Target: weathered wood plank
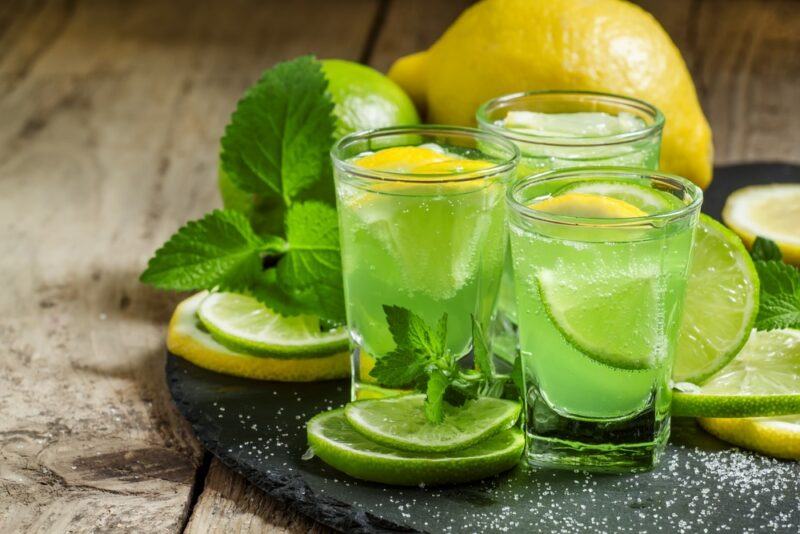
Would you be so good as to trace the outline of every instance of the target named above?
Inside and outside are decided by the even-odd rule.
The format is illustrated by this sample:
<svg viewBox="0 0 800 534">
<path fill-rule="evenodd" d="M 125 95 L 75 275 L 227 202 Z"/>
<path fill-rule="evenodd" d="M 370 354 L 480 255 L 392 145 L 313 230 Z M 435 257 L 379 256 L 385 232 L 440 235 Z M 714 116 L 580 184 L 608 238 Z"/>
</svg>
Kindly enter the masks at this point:
<svg viewBox="0 0 800 534">
<path fill-rule="evenodd" d="M 319 534 L 331 532 L 329 529 L 291 510 L 287 510 L 274 500 L 265 498 L 261 492 L 238 475 L 234 474 L 215 459 L 212 463 L 206 480 L 204 489 L 185 531 L 188 534 L 225 534 L 233 532 L 245 532 L 254 534 L 267 533 L 300 533 Z"/>
<path fill-rule="evenodd" d="M 800 115 L 796 108 L 800 93 L 800 3 L 787 0 L 675 0 L 668 2 L 657 0 L 637 0 L 639 4 L 652 13 L 664 26 L 683 53 L 692 72 L 702 104 L 714 131 L 716 163 L 726 163 L 757 160 L 800 161 Z M 391 2 L 383 28 L 371 57 L 371 64 L 385 71 L 398 56 L 428 48 L 471 1 L 404 0 Z"/>
<path fill-rule="evenodd" d="M 719 163 L 759 160 L 778 160 L 800 162 L 800 114 L 796 108 L 800 98 L 800 3 L 783 0 L 683 0 L 670 2 L 638 1 L 660 20 L 682 51 L 692 72 L 702 104 L 712 126 L 715 142 L 715 159 Z"/>
<path fill-rule="evenodd" d="M 177 226 L 219 204 L 215 181 L 218 137 L 243 88 L 275 61 L 309 52 L 338 57 L 359 57 L 373 14 L 374 2 L 352 2 L 346 7 L 320 0 L 288 3 L 247 1 L 109 2 L 99 0 L 3 4 L 0 14 L 0 271 L 7 281 L 0 299 L 0 509 L 0 532 L 84 532 L 93 531 L 178 532 L 184 525 L 201 450 L 172 406 L 163 383 L 163 328 L 178 297 L 150 290 L 136 280 L 148 256 Z M 287 524 L 284 516 L 261 495 L 260 509 L 273 513 L 279 526 Z M 244 488 L 238 477 L 230 485 Z M 263 515 L 265 526 L 274 518 Z"/>
</svg>

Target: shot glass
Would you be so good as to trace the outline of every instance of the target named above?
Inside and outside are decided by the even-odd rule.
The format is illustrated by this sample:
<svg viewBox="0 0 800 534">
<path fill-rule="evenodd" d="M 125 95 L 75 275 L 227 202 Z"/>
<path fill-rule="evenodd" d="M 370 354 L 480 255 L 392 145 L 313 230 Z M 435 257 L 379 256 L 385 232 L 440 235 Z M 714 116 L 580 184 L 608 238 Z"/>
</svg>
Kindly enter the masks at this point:
<svg viewBox="0 0 800 534">
<path fill-rule="evenodd" d="M 662 453 L 670 431 L 670 380 L 696 223 L 702 199 L 702 191 L 686 179 L 645 169 L 607 168 L 561 169 L 527 177 L 508 188 L 510 239 L 515 278 L 521 360 L 525 384 L 527 453 L 531 465 L 610 472 L 638 471 L 653 468 Z M 625 217 L 585 218 L 546 211 L 544 201 L 561 197 L 562 204 L 599 200 L 625 212 Z"/>
<path fill-rule="evenodd" d="M 404 307 L 433 327 L 446 315 L 446 346 L 451 353 L 462 360 L 471 350 L 473 316 L 486 330 L 493 317 L 507 243 L 505 191 L 518 162 L 518 149 L 506 139 L 476 129 L 434 126 L 384 128 L 358 133 L 342 138 L 332 150 L 340 229 L 342 262 L 347 319 L 352 351 L 352 399 L 396 394 L 397 390 L 379 382 L 370 374 L 377 359 L 397 348 L 385 314 L 387 307 Z M 437 166 L 424 172 L 411 171 L 413 161 L 404 166 L 400 160 L 393 171 L 365 168 L 357 162 L 360 158 L 391 147 L 420 147 L 463 159 L 465 164 L 452 169 Z"/>
<path fill-rule="evenodd" d="M 521 157 L 516 176 L 522 177 L 537 172 L 561 168 L 592 166 L 631 166 L 654 170 L 658 168 L 664 116 L 657 108 L 641 100 L 605 93 L 575 91 L 539 91 L 511 94 L 490 100 L 477 109 L 476 119 L 481 129 L 500 135 L 512 141 L 520 148 Z M 506 264 L 500 291 L 499 304 L 500 315 L 496 331 L 515 339 L 514 326 L 516 321 L 513 272 L 509 258 Z M 540 125 L 535 129 L 522 127 L 519 122 L 508 119 L 521 114 L 535 115 Z M 618 119 L 626 127 L 621 132 L 608 127 L 607 121 L 587 114 L 604 113 L 613 120 Z M 576 126 L 576 120 L 583 124 L 583 128 Z"/>
</svg>

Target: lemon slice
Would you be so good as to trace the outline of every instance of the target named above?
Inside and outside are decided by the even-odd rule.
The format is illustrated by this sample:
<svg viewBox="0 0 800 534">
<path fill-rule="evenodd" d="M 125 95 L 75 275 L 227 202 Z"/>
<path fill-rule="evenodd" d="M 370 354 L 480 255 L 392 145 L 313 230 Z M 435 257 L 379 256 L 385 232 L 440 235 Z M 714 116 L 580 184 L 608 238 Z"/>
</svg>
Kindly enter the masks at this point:
<svg viewBox="0 0 800 534">
<path fill-rule="evenodd" d="M 800 183 L 792 184 L 776 184 L 745 187 L 734 192 L 727 199 L 722 215 L 724 222 L 738 234 L 749 247 L 757 236 L 765 237 L 777 243 L 786 262 L 800 266 Z"/>
<path fill-rule="evenodd" d="M 588 218 L 630 218 L 648 216 L 645 211 L 629 203 L 619 199 L 602 195 L 586 193 L 571 192 L 545 199 L 530 205 L 529 208 L 557 215 Z"/>
<path fill-rule="evenodd" d="M 705 419 L 699 419 L 700 425 L 708 432 L 723 440 L 735 445 L 771 456 L 784 459 L 800 460 L 800 415 L 792 415 L 783 417 L 743 419 L 737 418 Z"/>
<path fill-rule="evenodd" d="M 447 161 L 443 161 L 422 165 L 416 168 L 414 172 L 422 174 L 464 174 L 483 170 L 492 167 L 492 163 L 482 160 L 477 160 L 462 158 Z"/>
<path fill-rule="evenodd" d="M 380 171 L 413 173 L 417 172 L 417 168 L 426 165 L 449 161 L 455 158 L 442 152 L 430 148 L 418 146 L 402 146 L 383 149 L 371 154 L 358 158 L 353 161 L 357 166 L 368 169 Z"/>
<path fill-rule="evenodd" d="M 346 377 L 349 372 L 349 353 L 345 351 L 330 355 L 315 357 L 288 358 L 284 355 L 280 357 L 256 356 L 232 350 L 218 342 L 207 332 L 199 328 L 197 312 L 208 292 L 201 292 L 185 300 L 178 305 L 170 321 L 167 336 L 167 346 L 170 352 L 206 369 L 225 374 L 267 380 L 305 382 Z"/>
</svg>

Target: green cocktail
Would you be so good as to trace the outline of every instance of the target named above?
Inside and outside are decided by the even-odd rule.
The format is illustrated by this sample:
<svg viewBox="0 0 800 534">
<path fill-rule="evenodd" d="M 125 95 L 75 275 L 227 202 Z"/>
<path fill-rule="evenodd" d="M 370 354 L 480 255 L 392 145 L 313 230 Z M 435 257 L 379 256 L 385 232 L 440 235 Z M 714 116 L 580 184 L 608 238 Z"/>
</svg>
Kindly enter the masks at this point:
<svg viewBox="0 0 800 534">
<path fill-rule="evenodd" d="M 669 433 L 670 378 L 696 221 L 703 193 L 687 180 L 642 169 L 589 168 L 554 171 L 530 177 L 514 185 L 508 192 L 511 247 L 515 276 L 521 356 L 526 384 L 528 451 L 529 462 L 539 465 L 612 471 L 648 469 L 658 460 Z"/>
<path fill-rule="evenodd" d="M 514 142 L 520 148 L 521 157 L 516 176 L 521 178 L 534 173 L 553 169 L 592 166 L 629 166 L 656 170 L 658 166 L 664 117 L 658 109 L 640 100 L 609 94 L 575 91 L 545 91 L 511 94 L 488 101 L 477 110 L 476 118 L 481 129 L 501 135 Z M 501 321 L 515 323 L 516 319 L 513 273 L 510 260 L 504 272 L 499 301 Z M 505 324 L 504 328 L 509 331 L 512 325 Z"/>
<path fill-rule="evenodd" d="M 447 349 L 459 357 L 467 354 L 471 347 L 473 315 L 484 327 L 490 323 L 494 310 L 506 249 L 505 188 L 518 160 L 515 145 L 494 135 L 470 129 L 433 127 L 379 129 L 343 138 L 333 149 L 347 318 L 353 346 L 353 399 L 389 393 L 369 375 L 376 359 L 396 348 L 388 327 L 384 306 L 404 307 L 433 325 L 447 313 Z"/>
</svg>

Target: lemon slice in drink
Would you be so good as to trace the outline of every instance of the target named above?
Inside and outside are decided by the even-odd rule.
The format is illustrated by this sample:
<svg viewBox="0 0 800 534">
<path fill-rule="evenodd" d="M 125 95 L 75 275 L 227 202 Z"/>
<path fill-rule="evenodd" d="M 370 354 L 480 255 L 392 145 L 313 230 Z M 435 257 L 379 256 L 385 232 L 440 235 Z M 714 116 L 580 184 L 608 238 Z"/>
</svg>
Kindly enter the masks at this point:
<svg viewBox="0 0 800 534">
<path fill-rule="evenodd" d="M 757 236 L 765 237 L 777 243 L 783 255 L 783 259 L 788 263 L 800 265 L 800 183 L 776 184 L 745 187 L 734 192 L 727 199 L 722 215 L 724 222 L 730 226 L 750 247 Z"/>
<path fill-rule="evenodd" d="M 389 398 L 359 401 L 348 404 L 345 409 L 345 415 L 350 424 L 358 431 L 374 441 L 397 449 L 424 452 L 444 452 L 466 448 L 485 439 L 501 430 L 511 427 L 518 419 L 521 409 L 518 402 L 494 398 L 483 398 L 467 401 L 464 406 L 454 407 L 448 404 L 444 405 L 444 420 L 440 423 L 429 423 L 424 413 L 425 395 L 407 395 Z"/>
<path fill-rule="evenodd" d="M 538 201 L 531 205 L 530 208 L 552 214 L 586 218 L 630 218 L 647 216 L 646 212 L 632 204 L 618 198 L 597 194 L 577 192 L 569 192 Z"/>
<path fill-rule="evenodd" d="M 307 356 L 295 358 L 280 357 L 258 356 L 232 350 L 214 339 L 205 329 L 201 329 L 197 314 L 198 308 L 209 293 L 201 292 L 185 300 L 178 305 L 170 321 L 167 337 L 167 346 L 170 352 L 199 366 L 216 372 L 255 379 L 303 382 L 347 377 L 350 367 L 349 351 L 345 351 L 324 356 Z"/>
<path fill-rule="evenodd" d="M 451 161 L 453 157 L 433 148 L 418 146 L 400 146 L 382 149 L 354 160 L 354 164 L 362 168 L 380 171 L 414 173 L 420 167 L 437 163 Z"/>
<path fill-rule="evenodd" d="M 574 183 L 560 189 L 553 195 L 557 197 L 567 193 L 579 193 L 599 195 L 624 201 L 649 214 L 670 211 L 682 207 L 683 203 L 676 197 L 666 192 L 658 190 L 648 186 L 638 184 L 632 181 L 606 180 L 593 180 Z"/>
<path fill-rule="evenodd" d="M 679 382 L 673 395 L 672 414 L 682 416 L 713 417 L 757 417 L 795 414 L 800 413 L 800 330 L 784 329 L 768 331 L 754 331 L 743 349 L 731 362 L 698 386 Z"/>
<path fill-rule="evenodd" d="M 700 382 L 726 365 L 741 349 L 749 337 L 757 314 L 759 284 L 757 272 L 749 255 L 737 236 L 712 218 L 701 214 L 696 232 L 693 253 L 687 285 L 682 324 L 679 335 L 673 377 L 676 382 Z"/>
<path fill-rule="evenodd" d="M 310 316 L 299 316 L 285 317 L 271 310 L 251 296 L 226 292 L 210 293 L 202 302 L 198 308 L 197 315 L 203 325 L 217 341 L 233 350 L 255 355 L 267 355 L 275 358 L 286 357 L 296 358 L 307 357 L 317 357 L 345 351 L 348 346 L 348 336 L 345 328 L 337 328 L 324 332 L 320 331 L 320 323 L 318 318 Z"/>
<path fill-rule="evenodd" d="M 414 486 L 422 484 L 429 485 L 454 484 L 476 480 L 497 474 L 512 468 L 518 463 L 524 449 L 524 434 L 516 428 L 501 431 L 475 445 L 455 451 L 442 453 L 428 453 L 401 451 L 372 441 L 354 429 L 348 422 L 344 414 L 344 408 L 320 413 L 307 423 L 308 442 L 314 454 L 333 467 L 355 478 L 387 484 Z"/>
<path fill-rule="evenodd" d="M 777 458 L 796 460 L 800 460 L 800 414 L 782 417 L 768 418 L 743 418 L 699 419 L 700 425 L 708 432 L 723 440 L 735 445 Z"/>
</svg>

